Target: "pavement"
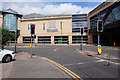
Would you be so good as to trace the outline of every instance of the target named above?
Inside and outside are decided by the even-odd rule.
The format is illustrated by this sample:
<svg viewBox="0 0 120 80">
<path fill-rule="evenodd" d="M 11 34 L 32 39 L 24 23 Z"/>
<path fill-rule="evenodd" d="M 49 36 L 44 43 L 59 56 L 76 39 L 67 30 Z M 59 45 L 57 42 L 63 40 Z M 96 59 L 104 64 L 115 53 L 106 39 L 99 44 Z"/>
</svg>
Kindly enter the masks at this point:
<svg viewBox="0 0 120 80">
<path fill-rule="evenodd" d="M 23 52 L 19 52 L 21 53 L 17 53 L 16 56 L 16 60 L 8 63 L 3 63 L 2 66 L 2 78 L 71 78 L 70 75 L 69 75 L 65 72 L 53 64 L 45 60 L 40 57 L 33 56 L 31 59 L 31 55 L 27 53 Z"/>
<path fill-rule="evenodd" d="M 86 55 L 97 58 L 98 59 L 100 59 L 107 60 L 105 61 L 111 63 L 115 64 L 120 65 L 119 62 L 120 64 L 120 59 L 117 57 L 112 56 L 108 54 L 98 54 L 97 52 L 89 51 L 77 51 L 80 53 L 86 54 Z"/>
</svg>

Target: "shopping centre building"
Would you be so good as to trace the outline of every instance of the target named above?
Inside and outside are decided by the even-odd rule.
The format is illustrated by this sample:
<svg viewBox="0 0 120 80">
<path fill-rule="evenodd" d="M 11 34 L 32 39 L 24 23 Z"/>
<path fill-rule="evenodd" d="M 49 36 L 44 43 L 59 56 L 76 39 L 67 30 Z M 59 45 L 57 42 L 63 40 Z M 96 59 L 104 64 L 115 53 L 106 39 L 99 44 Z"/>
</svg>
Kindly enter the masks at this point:
<svg viewBox="0 0 120 80">
<path fill-rule="evenodd" d="M 119 39 L 120 35 L 120 1 L 115 1 L 117 2 L 104 2 L 100 5 L 90 12 L 88 14 L 88 35 L 89 33 L 88 39 L 91 44 L 97 44 L 98 39 L 97 26 L 97 20 L 103 20 L 103 32 L 100 33 L 100 43 L 104 45 L 119 45 L 120 47 L 120 37 Z"/>
<path fill-rule="evenodd" d="M 2 26 L 12 32 L 15 33 L 16 30 L 17 34 L 17 43 L 30 43 L 31 41 L 30 27 L 32 23 L 33 24 L 35 25 L 35 37 L 31 39 L 35 43 L 42 44 L 40 43 L 51 44 L 69 44 L 67 43 L 71 44 L 80 43 L 81 41 L 81 39 L 80 28 L 84 28 L 84 32 L 85 31 L 83 35 L 83 42 L 86 43 L 88 39 L 87 32 L 87 14 L 68 15 L 51 15 L 49 16 L 37 14 L 32 14 L 21 16 L 23 15 L 19 14 L 11 9 L 8 9 L 1 11 L 1 18 L 0 18 L 2 22 L 1 26 Z M 8 42 L 14 42 L 15 40 L 13 39 Z"/>
</svg>

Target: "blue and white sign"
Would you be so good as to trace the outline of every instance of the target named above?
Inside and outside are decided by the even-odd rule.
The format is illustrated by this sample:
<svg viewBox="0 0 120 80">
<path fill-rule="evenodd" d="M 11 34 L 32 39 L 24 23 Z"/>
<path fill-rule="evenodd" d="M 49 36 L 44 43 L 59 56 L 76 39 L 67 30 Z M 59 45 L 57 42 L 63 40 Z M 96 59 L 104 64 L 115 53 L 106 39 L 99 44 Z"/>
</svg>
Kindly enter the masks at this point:
<svg viewBox="0 0 120 80">
<path fill-rule="evenodd" d="M 58 32 L 58 29 L 47 29 L 47 32 Z"/>
<path fill-rule="evenodd" d="M 101 49 L 101 46 L 98 46 L 98 49 Z"/>
</svg>

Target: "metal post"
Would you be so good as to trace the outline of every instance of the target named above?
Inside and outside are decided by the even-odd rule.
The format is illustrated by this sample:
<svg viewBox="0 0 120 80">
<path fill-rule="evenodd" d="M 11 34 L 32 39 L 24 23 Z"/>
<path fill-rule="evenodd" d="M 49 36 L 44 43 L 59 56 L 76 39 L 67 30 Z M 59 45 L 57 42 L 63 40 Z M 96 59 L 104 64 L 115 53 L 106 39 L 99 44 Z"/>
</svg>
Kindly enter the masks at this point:
<svg viewBox="0 0 120 80">
<path fill-rule="evenodd" d="M 62 43 L 62 21 L 61 23 L 61 45 Z"/>
<path fill-rule="evenodd" d="M 32 57 L 32 33 L 31 35 L 31 59 Z"/>
<path fill-rule="evenodd" d="M 44 40 L 44 46 L 45 44 L 45 38 Z"/>
<path fill-rule="evenodd" d="M 62 28 L 61 30 L 61 45 L 62 43 Z"/>
<path fill-rule="evenodd" d="M 100 45 L 100 33 L 98 31 L 98 45 Z"/>
<path fill-rule="evenodd" d="M 81 35 L 81 51 L 82 49 L 83 37 L 81 33 Z"/>
<path fill-rule="evenodd" d="M 98 31 L 98 45 L 100 45 L 100 33 Z M 99 51 L 98 54 L 100 54 Z"/>
<path fill-rule="evenodd" d="M 17 33 L 17 28 L 15 31 L 15 51 L 14 51 L 16 54 L 16 45 Z"/>
</svg>

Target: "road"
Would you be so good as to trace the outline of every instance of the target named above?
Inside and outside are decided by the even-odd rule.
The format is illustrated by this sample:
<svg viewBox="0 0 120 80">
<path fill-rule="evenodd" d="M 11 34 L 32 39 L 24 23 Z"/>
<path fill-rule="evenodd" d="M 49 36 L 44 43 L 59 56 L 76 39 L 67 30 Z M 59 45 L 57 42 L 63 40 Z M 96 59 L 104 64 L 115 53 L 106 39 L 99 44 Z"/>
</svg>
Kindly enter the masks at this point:
<svg viewBox="0 0 120 80">
<path fill-rule="evenodd" d="M 108 62 L 104 61 L 104 60 L 88 56 L 84 54 L 77 51 L 78 50 L 80 49 L 79 45 L 40 45 L 36 47 L 33 47 L 32 51 L 36 56 L 45 57 L 54 61 L 62 65 L 75 73 L 85 80 L 86 79 L 90 78 L 91 79 L 96 78 L 94 79 L 99 78 L 118 78 L 118 65 L 114 64 L 110 64 L 110 66 L 108 66 Z M 112 51 L 114 51 L 115 56 L 119 55 L 117 53 L 118 52 L 117 50 L 113 48 L 113 50 L 109 48 L 107 50 L 106 46 L 104 50 L 106 53 L 110 53 L 112 54 L 111 50 Z M 28 47 L 20 47 L 22 48 L 17 48 L 17 51 L 23 51 L 29 53 L 30 53 L 30 48 Z M 91 46 L 85 46 L 84 45 L 83 50 L 89 51 L 87 50 L 90 50 L 96 51 L 96 48 Z M 14 47 L 9 47 L 11 48 L 7 48 L 10 49 L 14 50 Z M 116 54 L 115 52 L 116 51 Z"/>
</svg>

